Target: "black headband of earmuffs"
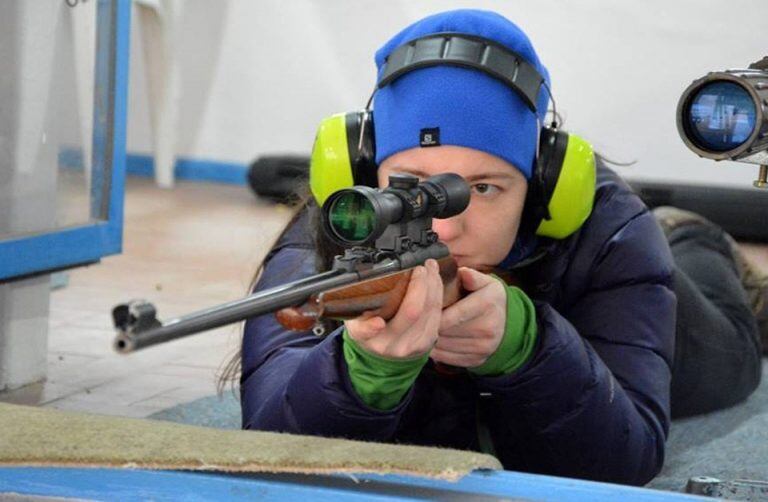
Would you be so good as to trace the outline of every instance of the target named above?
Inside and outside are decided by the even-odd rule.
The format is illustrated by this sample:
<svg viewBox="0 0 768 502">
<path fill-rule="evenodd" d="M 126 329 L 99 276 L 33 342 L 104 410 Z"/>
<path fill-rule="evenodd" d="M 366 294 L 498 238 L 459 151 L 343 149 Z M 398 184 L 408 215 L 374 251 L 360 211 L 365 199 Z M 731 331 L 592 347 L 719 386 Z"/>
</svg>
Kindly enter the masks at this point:
<svg viewBox="0 0 768 502">
<path fill-rule="evenodd" d="M 399 77 L 411 71 L 421 68 L 439 65 L 451 65 L 476 69 L 496 78 L 514 90 L 533 113 L 537 114 L 537 99 L 542 85 L 545 85 L 545 80 L 533 66 L 513 51 L 488 39 L 459 33 L 439 33 L 416 39 L 397 48 L 388 57 L 376 87 L 381 89 Z"/>
</svg>

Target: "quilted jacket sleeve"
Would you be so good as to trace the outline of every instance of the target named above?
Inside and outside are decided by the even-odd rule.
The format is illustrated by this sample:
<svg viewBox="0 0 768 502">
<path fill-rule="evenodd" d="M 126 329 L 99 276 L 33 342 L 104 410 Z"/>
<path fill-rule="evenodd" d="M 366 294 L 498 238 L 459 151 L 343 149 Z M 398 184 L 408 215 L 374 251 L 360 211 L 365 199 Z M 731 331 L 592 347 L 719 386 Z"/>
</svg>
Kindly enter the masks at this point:
<svg viewBox="0 0 768 502">
<path fill-rule="evenodd" d="M 351 386 L 342 351 L 342 338 L 340 329 L 322 339 L 309 332 L 291 332 L 279 325 L 272 314 L 249 319 L 245 325 L 242 355 L 241 393 L 243 428 L 296 433 L 385 441 L 391 438 L 404 408 L 410 399 L 410 392 L 396 408 L 386 411 L 379 411 L 366 405 L 357 395 Z M 315 274 L 315 253 L 309 237 L 307 217 L 303 215 L 281 238 L 265 261 L 264 269 L 255 290 L 262 290 Z"/>
<path fill-rule="evenodd" d="M 506 467 L 550 474 L 632 484 L 645 484 L 657 474 L 663 463 L 665 441 L 669 423 L 669 392 L 675 323 L 676 300 L 671 285 L 672 259 L 664 237 L 653 217 L 632 194 L 619 192 L 604 194 L 591 222 L 582 232 L 561 284 L 567 301 L 559 305 L 559 312 L 549 303 L 536 303 L 540 343 L 528 364 L 511 375 L 478 379 L 480 388 L 492 394 L 490 426 L 497 453 Z"/>
</svg>

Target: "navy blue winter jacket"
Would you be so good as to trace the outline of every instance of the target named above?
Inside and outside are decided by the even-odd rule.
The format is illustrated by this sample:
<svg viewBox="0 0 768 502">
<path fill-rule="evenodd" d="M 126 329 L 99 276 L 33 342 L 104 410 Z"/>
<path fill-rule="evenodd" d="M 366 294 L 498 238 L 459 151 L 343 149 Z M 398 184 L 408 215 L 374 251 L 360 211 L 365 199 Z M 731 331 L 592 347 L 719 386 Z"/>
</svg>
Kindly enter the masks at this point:
<svg viewBox="0 0 768 502">
<path fill-rule="evenodd" d="M 552 241 L 548 255 L 525 269 L 522 274 L 524 289 L 536 305 L 538 325 L 537 347 L 528 363 L 514 373 L 498 377 L 448 376 L 436 372 L 431 362 L 424 367 L 411 390 L 394 410 L 382 411 L 367 406 L 352 389 L 343 354 L 340 329 L 323 338 L 286 331 L 269 315 L 250 319 L 245 326 L 242 357 L 241 396 L 244 428 L 477 450 L 477 403 L 482 392 L 484 415 L 497 455 L 506 469 L 641 485 L 653 478 L 662 467 L 669 422 L 671 365 L 673 358 L 676 302 L 671 286 L 672 258 L 666 241 L 652 214 L 615 173 L 599 166 L 594 211 L 579 232 L 562 241 Z M 301 218 L 285 233 L 270 254 L 256 289 L 264 289 L 316 273 L 313 246 L 306 218 Z"/>
</svg>

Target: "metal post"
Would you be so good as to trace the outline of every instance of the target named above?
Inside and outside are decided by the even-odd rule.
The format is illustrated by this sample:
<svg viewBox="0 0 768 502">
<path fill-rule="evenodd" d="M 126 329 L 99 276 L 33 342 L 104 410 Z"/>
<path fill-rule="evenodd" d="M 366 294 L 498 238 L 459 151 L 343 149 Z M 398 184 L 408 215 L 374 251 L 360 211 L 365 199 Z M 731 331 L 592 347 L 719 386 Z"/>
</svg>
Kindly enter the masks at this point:
<svg viewBox="0 0 768 502">
<path fill-rule="evenodd" d="M 768 165 L 760 165 L 759 175 L 758 179 L 753 182 L 753 185 L 758 188 L 768 188 Z"/>
</svg>

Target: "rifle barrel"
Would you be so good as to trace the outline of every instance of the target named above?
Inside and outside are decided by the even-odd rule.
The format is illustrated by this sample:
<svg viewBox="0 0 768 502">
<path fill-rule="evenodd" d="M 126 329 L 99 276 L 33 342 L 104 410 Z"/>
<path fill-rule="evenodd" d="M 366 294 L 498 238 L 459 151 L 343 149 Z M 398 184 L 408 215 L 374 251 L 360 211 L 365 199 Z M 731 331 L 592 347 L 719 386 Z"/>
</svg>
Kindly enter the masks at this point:
<svg viewBox="0 0 768 502">
<path fill-rule="evenodd" d="M 250 295 L 244 298 L 201 310 L 164 322 L 159 326 L 140 332 L 131 332 L 125 329 L 118 333 L 114 343 L 115 350 L 121 353 L 129 353 L 153 345 L 222 326 L 283 308 L 303 303 L 314 293 L 358 281 L 360 276 L 355 272 L 338 273 L 336 270 L 282 285 Z"/>
<path fill-rule="evenodd" d="M 113 344 L 116 351 L 120 353 L 129 353 L 147 347 L 257 316 L 284 308 L 299 305 L 307 301 L 313 294 L 359 281 L 407 269 L 423 263 L 429 258 L 439 259 L 448 255 L 448 248 L 439 241 L 430 246 L 403 253 L 396 258 L 387 258 L 372 266 L 356 270 L 335 269 L 278 286 L 252 294 L 243 298 L 198 311 L 160 323 L 156 321 L 148 324 L 129 319 L 123 324 L 115 322 L 118 333 Z M 150 311 L 154 314 L 154 307 L 148 305 Z M 123 305 L 117 308 L 127 307 Z"/>
</svg>

